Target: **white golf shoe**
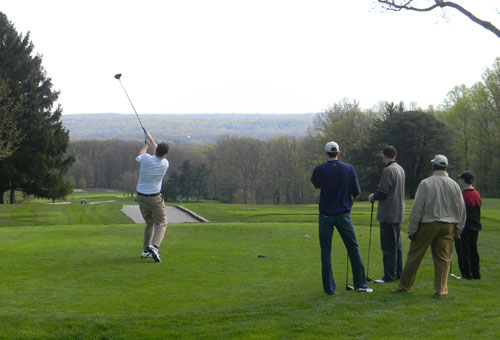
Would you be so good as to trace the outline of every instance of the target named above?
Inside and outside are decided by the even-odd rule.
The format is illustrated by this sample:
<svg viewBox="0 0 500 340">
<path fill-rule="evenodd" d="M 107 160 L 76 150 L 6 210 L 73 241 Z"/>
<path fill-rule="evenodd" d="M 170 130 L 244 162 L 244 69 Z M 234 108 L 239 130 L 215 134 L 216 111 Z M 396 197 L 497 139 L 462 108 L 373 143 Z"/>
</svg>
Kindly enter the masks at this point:
<svg viewBox="0 0 500 340">
<path fill-rule="evenodd" d="M 152 255 L 150 251 L 143 251 L 141 255 L 141 258 L 152 258 Z"/>
<path fill-rule="evenodd" d="M 155 261 L 156 262 L 161 262 L 160 254 L 158 248 L 157 249 L 154 245 L 150 245 L 152 246 L 149 246 L 150 253 L 152 257 Z"/>
</svg>

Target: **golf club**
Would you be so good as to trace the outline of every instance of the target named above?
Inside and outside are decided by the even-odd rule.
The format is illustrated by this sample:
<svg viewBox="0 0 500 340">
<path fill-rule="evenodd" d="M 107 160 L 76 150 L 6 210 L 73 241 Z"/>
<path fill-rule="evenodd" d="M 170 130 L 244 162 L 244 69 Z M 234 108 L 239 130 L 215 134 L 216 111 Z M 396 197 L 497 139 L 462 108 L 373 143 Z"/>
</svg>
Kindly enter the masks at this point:
<svg viewBox="0 0 500 340">
<path fill-rule="evenodd" d="M 367 264 L 366 279 L 367 281 L 371 281 L 372 280 L 369 276 L 369 269 L 370 259 L 371 241 L 372 232 L 373 216 L 374 207 L 374 203 L 372 200 L 371 204 L 371 208 L 370 225 L 369 240 L 368 255 Z"/>
<path fill-rule="evenodd" d="M 453 273 L 452 272 L 452 265 L 453 261 L 450 261 L 450 276 L 451 276 L 459 280 L 463 278 Z"/>
<path fill-rule="evenodd" d="M 145 133 L 146 133 L 146 131 L 142 123 L 134 106 L 120 78 L 121 78 L 122 74 L 117 74 L 113 77 L 119 81 L 129 101 L 142 128 Z"/>
<path fill-rule="evenodd" d="M 354 287 L 348 284 L 348 278 L 349 274 L 348 276 L 349 268 L 349 256 L 347 252 L 347 254 L 346 261 L 347 259 L 346 266 L 346 291 L 353 290 L 354 290 Z"/>
</svg>

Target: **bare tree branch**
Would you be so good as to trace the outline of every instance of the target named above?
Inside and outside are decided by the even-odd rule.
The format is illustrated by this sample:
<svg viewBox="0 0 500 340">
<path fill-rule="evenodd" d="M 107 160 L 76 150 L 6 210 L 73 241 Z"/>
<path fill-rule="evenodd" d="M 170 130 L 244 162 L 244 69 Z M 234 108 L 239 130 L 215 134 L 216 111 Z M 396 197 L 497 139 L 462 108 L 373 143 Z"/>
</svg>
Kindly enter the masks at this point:
<svg viewBox="0 0 500 340">
<path fill-rule="evenodd" d="M 440 0 L 434 0 L 434 4 L 428 7 L 419 8 L 413 5 L 414 0 L 396 1 L 398 0 L 376 0 L 383 5 L 385 9 L 395 11 L 408 10 L 420 12 L 428 12 L 433 10 L 436 8 L 441 8 L 450 7 L 456 9 L 467 17 L 474 22 L 478 24 L 484 28 L 488 30 L 500 38 L 500 30 L 490 22 L 482 20 L 477 17 L 460 5 L 453 2 Z"/>
</svg>

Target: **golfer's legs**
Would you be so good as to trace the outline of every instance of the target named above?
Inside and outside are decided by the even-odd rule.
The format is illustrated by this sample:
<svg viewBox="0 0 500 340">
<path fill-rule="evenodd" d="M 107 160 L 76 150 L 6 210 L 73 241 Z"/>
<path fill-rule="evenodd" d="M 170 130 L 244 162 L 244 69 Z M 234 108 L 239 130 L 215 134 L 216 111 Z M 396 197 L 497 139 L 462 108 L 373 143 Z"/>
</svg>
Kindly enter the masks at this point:
<svg viewBox="0 0 500 340">
<path fill-rule="evenodd" d="M 331 260 L 331 253 L 333 230 L 333 223 L 332 221 L 333 217 L 326 216 L 319 214 L 319 239 L 321 251 L 322 277 L 322 281 L 324 290 L 326 294 L 331 294 L 335 293 L 336 289 L 335 280 L 334 282 Z"/>
<path fill-rule="evenodd" d="M 438 230 L 438 233 L 431 244 L 434 266 L 435 278 L 435 293 L 445 295 L 448 293 L 447 282 L 450 264 L 453 253 L 453 236 L 454 224 L 435 222 L 431 224 Z"/>
<path fill-rule="evenodd" d="M 151 241 L 153 236 L 154 230 L 154 217 L 152 208 L 149 201 L 147 197 L 143 197 L 138 195 L 135 200 L 139 203 L 140 210 L 143 217 L 146 223 L 146 226 L 144 231 L 144 235 L 143 250 L 147 252 L 149 249 L 149 245 L 151 245 Z"/>
<path fill-rule="evenodd" d="M 458 266 L 460 270 L 461 276 L 464 278 L 470 278 L 471 274 L 470 271 L 470 265 L 467 265 L 465 261 L 465 256 L 464 247 L 465 239 L 464 234 L 463 232 L 461 238 L 455 241 L 455 247 L 457 255 L 458 262 Z"/>
<path fill-rule="evenodd" d="M 396 224 L 380 222 L 380 239 L 381 249 L 383 254 L 383 258 L 384 274 L 383 279 L 387 281 L 395 281 L 398 277 L 397 269 L 398 261 L 398 239 L 400 227 L 399 224 Z M 399 239 L 400 242 L 400 236 Z"/>
<path fill-rule="evenodd" d="M 345 214 L 336 216 L 336 225 L 339 232 L 341 236 L 346 248 L 350 259 L 353 276 L 354 289 L 369 287 L 366 280 L 364 264 L 361 258 L 357 241 L 354 227 L 351 219 L 350 214 Z"/>
<path fill-rule="evenodd" d="M 480 258 L 478 252 L 477 246 L 478 238 L 478 231 L 470 231 L 471 236 L 469 241 L 470 253 L 471 271 L 473 280 L 474 279 L 480 279 Z"/>
<path fill-rule="evenodd" d="M 398 288 L 409 291 L 412 287 L 414 283 L 418 269 L 423 259 L 427 249 L 430 244 L 434 238 L 434 234 L 432 229 L 428 227 L 428 224 L 420 224 L 417 233 L 415 234 L 415 238 L 411 241 L 409 250 L 407 255 L 407 259 L 401 276 Z"/>
<path fill-rule="evenodd" d="M 166 231 L 167 225 L 166 209 L 165 205 L 161 196 L 157 196 L 154 200 L 152 210 L 155 222 L 154 227 L 154 231 L 152 240 L 152 244 L 159 248 L 163 240 Z"/>
</svg>

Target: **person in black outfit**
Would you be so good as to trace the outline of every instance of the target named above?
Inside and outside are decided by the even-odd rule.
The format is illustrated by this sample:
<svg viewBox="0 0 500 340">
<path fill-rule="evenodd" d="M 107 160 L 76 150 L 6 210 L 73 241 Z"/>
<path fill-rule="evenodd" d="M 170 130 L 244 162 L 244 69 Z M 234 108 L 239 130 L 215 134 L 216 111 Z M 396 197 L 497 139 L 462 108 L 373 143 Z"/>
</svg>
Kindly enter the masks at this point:
<svg viewBox="0 0 500 340">
<path fill-rule="evenodd" d="M 458 259 L 458 265 L 463 279 L 480 279 L 480 260 L 477 248 L 478 237 L 478 233 L 482 228 L 480 220 L 481 198 L 480 194 L 475 189 L 472 185 L 473 179 L 474 178 L 472 173 L 468 171 L 464 171 L 459 177 L 460 186 L 462 187 L 462 192 L 466 208 L 466 220 L 464 229 L 459 239 L 455 241 L 455 246 Z"/>
</svg>

